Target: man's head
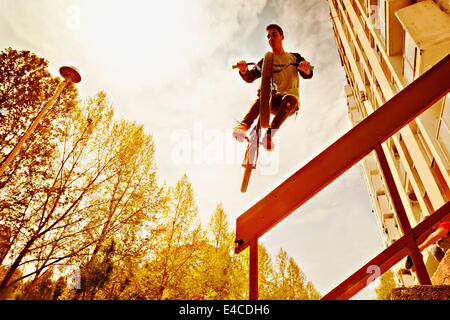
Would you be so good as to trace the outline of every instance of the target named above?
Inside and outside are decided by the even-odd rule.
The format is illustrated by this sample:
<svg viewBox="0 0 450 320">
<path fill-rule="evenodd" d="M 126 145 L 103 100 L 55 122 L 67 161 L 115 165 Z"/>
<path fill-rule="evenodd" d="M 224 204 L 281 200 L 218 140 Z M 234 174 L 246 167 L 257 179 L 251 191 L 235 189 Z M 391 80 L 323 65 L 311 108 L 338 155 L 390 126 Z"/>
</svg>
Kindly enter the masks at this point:
<svg viewBox="0 0 450 320">
<path fill-rule="evenodd" d="M 282 41 L 284 40 L 284 36 L 283 31 L 281 27 L 275 24 L 269 24 L 266 28 L 266 34 L 269 44 L 272 48 L 274 50 L 282 48 Z"/>
<path fill-rule="evenodd" d="M 279 25 L 275 24 L 269 24 L 266 28 L 266 30 L 267 32 L 272 29 L 274 29 L 278 31 L 281 36 L 283 36 L 283 31 L 281 27 Z"/>
</svg>

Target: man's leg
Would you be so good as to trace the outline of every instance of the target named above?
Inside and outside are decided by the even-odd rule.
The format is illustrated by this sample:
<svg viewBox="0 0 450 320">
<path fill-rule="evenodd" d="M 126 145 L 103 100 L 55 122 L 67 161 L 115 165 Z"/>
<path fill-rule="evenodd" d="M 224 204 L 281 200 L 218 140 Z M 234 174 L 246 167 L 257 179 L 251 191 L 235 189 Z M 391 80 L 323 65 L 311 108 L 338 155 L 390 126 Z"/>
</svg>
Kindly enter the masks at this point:
<svg viewBox="0 0 450 320">
<path fill-rule="evenodd" d="M 263 139 L 263 144 L 268 151 L 274 150 L 272 139 L 275 134 L 285 120 L 296 111 L 298 110 L 298 103 L 297 98 L 293 96 L 288 95 L 282 97 L 278 96 L 273 99 L 272 109 L 275 115 L 273 119 L 270 127 L 267 131 L 265 136 Z"/>
<path fill-rule="evenodd" d="M 298 109 L 298 102 L 295 96 L 286 95 L 288 96 L 284 96 L 281 100 L 280 107 L 277 111 L 274 118 L 273 119 L 271 125 L 271 129 L 279 129 L 284 121 Z"/>
<path fill-rule="evenodd" d="M 247 113 L 244 118 L 233 130 L 233 137 L 237 139 L 237 140 L 241 142 L 244 141 L 247 130 L 250 128 L 255 120 L 259 115 L 259 98 L 255 100 L 255 101 Z"/>
<path fill-rule="evenodd" d="M 255 100 L 255 101 L 245 116 L 241 123 L 245 124 L 248 127 L 246 128 L 250 128 L 255 120 L 259 115 L 259 108 L 260 100 L 259 98 Z"/>
</svg>

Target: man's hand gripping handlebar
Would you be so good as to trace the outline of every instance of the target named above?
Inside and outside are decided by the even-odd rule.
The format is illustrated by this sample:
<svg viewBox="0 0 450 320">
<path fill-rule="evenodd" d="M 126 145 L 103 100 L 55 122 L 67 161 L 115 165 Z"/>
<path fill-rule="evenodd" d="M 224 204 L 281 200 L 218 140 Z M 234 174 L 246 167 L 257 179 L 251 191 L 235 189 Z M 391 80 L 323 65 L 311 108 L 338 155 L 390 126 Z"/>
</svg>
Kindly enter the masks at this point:
<svg viewBox="0 0 450 320">
<path fill-rule="evenodd" d="M 310 65 L 309 62 L 303 61 L 299 63 L 291 63 L 287 65 L 275 65 L 274 63 L 273 67 L 276 67 L 281 69 L 275 71 L 275 72 L 279 72 L 291 65 L 296 66 L 298 70 L 306 72 L 305 69 L 308 67 L 310 71 L 314 71 L 314 66 Z M 239 69 L 242 74 L 244 74 L 247 72 L 249 64 L 250 65 L 256 65 L 259 70 L 261 69 L 256 63 L 252 62 L 247 62 L 243 60 L 234 65 L 232 65 L 232 69 Z"/>
</svg>

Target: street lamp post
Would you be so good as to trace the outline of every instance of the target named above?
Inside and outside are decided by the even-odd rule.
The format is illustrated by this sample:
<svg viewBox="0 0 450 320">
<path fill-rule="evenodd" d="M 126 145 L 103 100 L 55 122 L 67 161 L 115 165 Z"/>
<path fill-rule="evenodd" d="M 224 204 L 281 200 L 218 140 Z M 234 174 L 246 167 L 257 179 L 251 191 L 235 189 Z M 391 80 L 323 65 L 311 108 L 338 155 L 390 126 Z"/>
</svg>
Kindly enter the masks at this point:
<svg viewBox="0 0 450 320">
<path fill-rule="evenodd" d="M 59 71 L 65 80 L 59 84 L 55 92 L 49 101 L 45 105 L 34 120 L 23 136 L 1 165 L 0 170 L 0 176 L 3 175 L 6 168 L 20 149 L 37 125 L 60 94 L 66 85 L 70 82 L 78 83 L 82 80 L 79 72 L 76 67 L 70 66 L 62 66 Z"/>
</svg>

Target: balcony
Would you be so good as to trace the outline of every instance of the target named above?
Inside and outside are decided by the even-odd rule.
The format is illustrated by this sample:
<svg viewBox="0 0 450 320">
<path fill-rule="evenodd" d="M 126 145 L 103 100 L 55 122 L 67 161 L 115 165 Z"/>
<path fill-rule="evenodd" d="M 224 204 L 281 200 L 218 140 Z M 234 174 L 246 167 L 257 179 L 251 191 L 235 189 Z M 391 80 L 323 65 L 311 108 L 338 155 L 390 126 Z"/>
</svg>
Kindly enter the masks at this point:
<svg viewBox="0 0 450 320">
<path fill-rule="evenodd" d="M 438 4 L 432 1 L 422 1 L 398 10 L 395 13 L 403 28 L 409 36 L 410 40 L 405 37 L 405 41 L 411 41 L 412 44 L 406 43 L 409 47 L 413 44 L 417 48 L 416 57 L 417 60 L 414 71 L 414 79 L 446 56 L 450 50 L 450 20 L 447 14 L 439 8 Z M 409 58 L 410 53 L 405 52 L 405 56 Z"/>
</svg>

